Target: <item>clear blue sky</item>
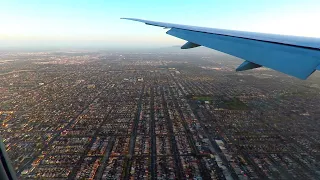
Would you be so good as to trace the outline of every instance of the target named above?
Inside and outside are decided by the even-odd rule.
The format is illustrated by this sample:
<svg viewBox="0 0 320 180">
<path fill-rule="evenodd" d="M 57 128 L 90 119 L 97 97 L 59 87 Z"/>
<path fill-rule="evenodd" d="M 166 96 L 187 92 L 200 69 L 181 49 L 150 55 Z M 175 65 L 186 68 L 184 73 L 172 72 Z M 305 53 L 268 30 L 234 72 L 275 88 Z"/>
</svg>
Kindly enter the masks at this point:
<svg viewBox="0 0 320 180">
<path fill-rule="evenodd" d="M 183 42 L 165 34 L 165 30 L 139 23 L 132 22 L 118 19 L 121 17 L 130 17 L 193 25 L 230 29 L 251 31 L 273 33 L 294 35 L 320 37 L 320 25 L 319 21 L 320 13 L 320 0 L 158 0 L 85 0 L 0 0 L 0 47 L 13 46 L 19 45 L 20 46 L 52 46 L 50 45 L 61 46 L 83 45 L 92 46 L 124 46 L 128 47 L 133 46 L 167 46 L 179 44 Z"/>
</svg>

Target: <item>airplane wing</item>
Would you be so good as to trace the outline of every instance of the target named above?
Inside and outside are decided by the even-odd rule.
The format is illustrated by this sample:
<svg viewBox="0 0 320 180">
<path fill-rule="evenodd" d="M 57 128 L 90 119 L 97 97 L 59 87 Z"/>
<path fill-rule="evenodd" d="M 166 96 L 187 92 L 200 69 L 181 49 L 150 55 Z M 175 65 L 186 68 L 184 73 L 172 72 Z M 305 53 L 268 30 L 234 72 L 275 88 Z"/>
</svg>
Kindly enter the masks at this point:
<svg viewBox="0 0 320 180">
<path fill-rule="evenodd" d="M 240 58 L 246 60 L 235 70 L 240 71 L 261 67 L 262 66 L 270 68 L 301 79 L 306 79 L 316 70 L 320 70 L 320 38 L 312 38 L 259 33 L 228 30 L 209 28 L 184 25 L 160 22 L 131 18 L 120 18 L 146 23 L 144 24 L 162 27 L 171 29 L 166 33 L 168 34 L 187 41 L 187 43 L 182 46 L 181 49 L 186 49 L 203 46 L 223 52 Z"/>
</svg>

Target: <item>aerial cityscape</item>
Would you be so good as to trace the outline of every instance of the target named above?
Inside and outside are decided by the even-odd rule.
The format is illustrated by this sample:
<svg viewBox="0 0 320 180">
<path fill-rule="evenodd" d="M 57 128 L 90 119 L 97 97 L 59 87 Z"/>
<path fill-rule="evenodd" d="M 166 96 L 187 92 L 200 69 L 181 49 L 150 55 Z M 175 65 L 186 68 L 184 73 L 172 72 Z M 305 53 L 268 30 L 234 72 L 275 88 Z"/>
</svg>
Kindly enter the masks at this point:
<svg viewBox="0 0 320 180">
<path fill-rule="evenodd" d="M 0 55 L 0 134 L 15 170 L 19 179 L 182 179 L 235 179 L 304 179 L 317 180 L 320 176 L 320 74 L 314 73 L 307 82 L 264 68 L 242 72 L 234 72 L 241 61 L 226 55 L 203 49 L 198 51 L 176 51 L 174 46 L 167 49 L 140 52 L 116 51 L 3 51 Z"/>
</svg>

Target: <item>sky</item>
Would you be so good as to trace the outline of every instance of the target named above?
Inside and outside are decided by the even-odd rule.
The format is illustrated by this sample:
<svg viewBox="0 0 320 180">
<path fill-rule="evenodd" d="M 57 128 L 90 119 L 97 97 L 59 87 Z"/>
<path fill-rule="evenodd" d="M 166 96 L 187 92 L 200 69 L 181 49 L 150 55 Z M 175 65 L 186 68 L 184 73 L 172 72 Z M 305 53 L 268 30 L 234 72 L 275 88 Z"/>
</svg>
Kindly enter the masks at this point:
<svg viewBox="0 0 320 180">
<path fill-rule="evenodd" d="M 142 23 L 120 20 L 121 17 L 129 17 L 181 24 L 227 29 L 302 36 L 315 37 L 320 37 L 320 25 L 319 21 L 320 13 L 320 0 L 109 0 L 12 0 L 0 0 L 0 48 L 9 47 L 72 47 L 80 46 L 85 47 L 163 47 L 183 44 L 183 41 L 165 34 L 166 30 L 157 27 L 147 26 Z"/>
</svg>

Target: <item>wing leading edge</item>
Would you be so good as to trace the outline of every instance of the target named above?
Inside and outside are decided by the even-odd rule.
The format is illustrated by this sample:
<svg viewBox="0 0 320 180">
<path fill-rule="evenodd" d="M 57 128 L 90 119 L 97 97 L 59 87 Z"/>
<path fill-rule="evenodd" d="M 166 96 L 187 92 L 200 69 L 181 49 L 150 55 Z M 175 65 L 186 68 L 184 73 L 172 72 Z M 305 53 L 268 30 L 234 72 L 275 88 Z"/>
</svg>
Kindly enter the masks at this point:
<svg viewBox="0 0 320 180">
<path fill-rule="evenodd" d="M 305 79 L 311 75 L 316 70 L 320 70 L 320 38 L 311 38 L 292 36 L 287 36 L 270 34 L 247 32 L 198 27 L 183 25 L 159 22 L 138 19 L 130 18 L 121 18 L 125 19 L 142 22 L 148 25 L 170 28 L 167 34 L 189 41 L 181 48 L 186 49 L 203 46 L 223 52 L 240 58 L 246 60 L 237 69 L 237 71 L 247 70 L 264 66 L 287 74 L 301 79 Z"/>
</svg>

